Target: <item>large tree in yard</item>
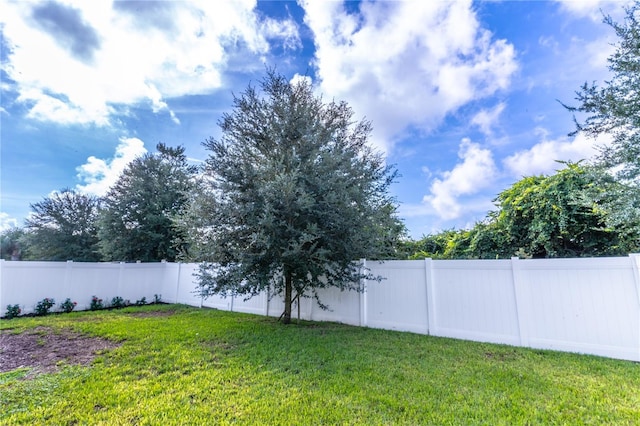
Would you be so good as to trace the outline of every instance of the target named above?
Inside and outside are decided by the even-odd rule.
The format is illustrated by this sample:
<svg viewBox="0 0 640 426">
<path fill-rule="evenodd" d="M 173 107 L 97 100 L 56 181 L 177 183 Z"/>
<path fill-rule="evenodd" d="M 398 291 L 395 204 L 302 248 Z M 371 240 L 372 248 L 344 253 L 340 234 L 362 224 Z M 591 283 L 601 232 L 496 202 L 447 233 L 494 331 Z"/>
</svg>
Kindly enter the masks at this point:
<svg viewBox="0 0 640 426">
<path fill-rule="evenodd" d="M 204 144 L 210 152 L 201 186 L 201 194 L 191 206 L 197 225 L 192 232 L 196 239 L 193 244 L 202 261 L 199 274 L 200 290 L 204 297 L 214 294 L 239 294 L 250 297 L 264 290 L 283 296 L 285 307 L 283 322 L 290 323 L 293 294 L 313 297 L 322 306 L 317 289 L 334 286 L 344 290 L 359 290 L 359 280 L 368 274 L 354 260 L 361 258 L 382 258 L 391 256 L 404 227 L 395 215 L 396 204 L 387 191 L 396 173 L 368 144 L 371 127 L 368 121 L 352 122 L 353 111 L 346 103 L 326 102 L 313 94 L 312 87 L 305 79 L 292 83 L 270 69 L 260 85 L 261 91 L 250 85 L 240 96 L 235 97 L 232 111 L 224 115 L 220 123 L 222 134 L 219 140 L 210 139 Z"/>
<path fill-rule="evenodd" d="M 59 192 L 55 192 L 41 201 L 31 205 L 32 213 L 26 221 L 25 232 L 21 239 L 22 243 L 28 247 L 28 252 L 23 258 L 27 260 L 37 260 L 60 261 L 66 260 L 83 261 L 100 261 L 101 257 L 98 251 L 98 240 L 97 223 L 101 201 L 96 197 L 79 193 L 69 189 L 65 189 Z"/>
<path fill-rule="evenodd" d="M 127 261 L 146 261 L 175 260 L 179 253 L 184 239 L 180 232 L 174 225 L 174 219 L 187 200 L 189 193 L 193 188 L 193 177 L 196 169 L 188 163 L 184 147 L 173 148 L 161 143 L 157 145 L 157 153 L 150 153 L 134 160 L 125 168 L 118 180 L 110 189 L 104 199 L 104 208 L 99 222 L 100 250 L 106 260 Z"/>
</svg>

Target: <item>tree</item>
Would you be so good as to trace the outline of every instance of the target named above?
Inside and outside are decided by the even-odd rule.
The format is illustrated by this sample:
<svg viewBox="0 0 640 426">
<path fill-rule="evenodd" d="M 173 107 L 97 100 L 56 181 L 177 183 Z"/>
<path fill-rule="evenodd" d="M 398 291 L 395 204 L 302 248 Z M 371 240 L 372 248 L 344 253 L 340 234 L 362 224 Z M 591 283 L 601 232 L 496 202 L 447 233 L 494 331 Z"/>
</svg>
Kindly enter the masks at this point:
<svg viewBox="0 0 640 426">
<path fill-rule="evenodd" d="M 607 222 L 609 227 L 625 229 L 636 235 L 640 234 L 640 27 L 638 19 L 640 12 L 640 2 L 636 1 L 631 7 L 626 8 L 626 15 L 622 23 L 615 22 L 610 16 L 605 17 L 604 22 L 613 28 L 619 38 L 614 54 L 608 58 L 609 68 L 613 75 L 612 79 L 599 86 L 595 83 L 585 83 L 576 94 L 576 99 L 579 103 L 578 107 L 564 106 L 574 113 L 576 128 L 572 135 L 582 131 L 591 136 L 606 134 L 613 136 L 613 144 L 601 148 L 599 165 L 612 172 L 618 177 L 620 184 L 614 188 L 616 196 L 611 198 L 611 202 L 602 206 L 609 211 Z M 586 118 L 580 121 L 575 118 L 575 113 L 586 114 Z M 636 241 L 636 247 L 640 245 L 640 241 Z"/>
<path fill-rule="evenodd" d="M 23 256 L 27 256 L 27 252 L 25 249 L 25 244 L 24 240 L 25 232 L 23 228 L 15 227 L 6 229 L 0 233 L 0 258 L 7 260 L 21 260 Z"/>
<path fill-rule="evenodd" d="M 608 60 L 613 77 L 601 87 L 594 83 L 586 83 L 575 93 L 579 106 L 564 106 L 571 111 L 588 115 L 582 122 L 574 117 L 576 128 L 572 135 L 582 132 L 592 136 L 610 133 L 613 137 L 613 144 L 602 148 L 601 160 L 605 166 L 612 167 L 621 166 L 617 176 L 626 181 L 637 181 L 640 177 L 640 26 L 638 20 L 640 9 L 640 2 L 636 1 L 633 6 L 626 9 L 626 17 L 622 23 L 617 23 L 608 15 L 603 21 L 614 29 L 619 39 L 616 45 L 616 51 Z"/>
<path fill-rule="evenodd" d="M 99 231 L 100 241 L 100 250 L 106 260 L 135 261 L 146 261 L 175 260 L 179 253 L 184 239 L 180 232 L 173 224 L 173 220 L 188 199 L 188 194 L 193 188 L 193 176 L 196 170 L 194 166 L 189 165 L 183 147 L 172 148 L 160 143 L 157 147 L 157 153 L 150 153 L 134 160 L 126 167 L 117 181 L 105 196 Z"/>
<path fill-rule="evenodd" d="M 220 123 L 222 135 L 219 140 L 210 139 L 203 144 L 211 152 L 206 163 L 201 195 L 193 208 L 197 219 L 194 246 L 203 262 L 199 271 L 200 292 L 205 297 L 214 294 L 241 294 L 250 297 L 264 290 L 284 296 L 284 323 L 290 322 L 293 292 L 303 297 L 307 291 L 322 306 L 317 289 L 332 286 L 345 290 L 359 290 L 359 282 L 366 274 L 354 260 L 361 258 L 385 258 L 394 256 L 396 243 L 404 228 L 395 215 L 396 204 L 387 191 L 396 174 L 392 167 L 386 166 L 382 157 L 367 145 L 372 125 L 366 121 L 352 122 L 352 109 L 344 102 L 323 103 L 322 99 L 315 96 L 309 83 L 303 80 L 291 83 L 270 69 L 260 85 L 262 93 L 251 86 L 234 100 L 232 112 L 225 114 Z"/>
<path fill-rule="evenodd" d="M 620 230 L 609 228 L 606 223 L 608 212 L 602 206 L 608 204 L 611 194 L 605 189 L 617 186 L 614 179 L 600 169 L 583 166 L 578 163 L 566 163 L 566 167 L 549 176 L 532 176 L 524 178 L 499 194 L 496 200 L 498 211 L 491 213 L 493 228 L 501 231 L 509 238 L 503 239 L 505 248 L 511 251 L 511 255 L 518 254 L 527 257 L 573 257 L 623 254 L 627 246 L 627 240 Z M 594 192 L 599 193 L 598 198 L 594 197 Z"/>
<path fill-rule="evenodd" d="M 32 213 L 26 221 L 25 234 L 23 239 L 29 249 L 24 258 L 30 260 L 40 260 L 59 261 L 63 260 L 86 261 L 97 261 L 101 259 L 98 249 L 97 222 L 100 208 L 100 200 L 94 196 L 78 193 L 70 189 L 65 189 L 51 195 L 40 202 L 31 205 Z"/>
</svg>

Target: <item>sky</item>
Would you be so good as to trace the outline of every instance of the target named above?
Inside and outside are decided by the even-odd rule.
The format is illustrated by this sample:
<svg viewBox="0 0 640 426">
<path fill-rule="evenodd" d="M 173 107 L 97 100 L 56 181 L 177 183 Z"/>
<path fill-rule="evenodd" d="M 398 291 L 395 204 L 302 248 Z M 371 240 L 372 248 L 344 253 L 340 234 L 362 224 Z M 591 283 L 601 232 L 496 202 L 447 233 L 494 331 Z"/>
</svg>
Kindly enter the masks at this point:
<svg viewBox="0 0 640 426">
<path fill-rule="evenodd" d="M 576 0 L 572 1 L 256 1 L 252 0 L 152 1 L 56 1 L 0 0 L 0 229 L 23 225 L 32 204 L 65 187 L 102 197 L 126 165 L 136 157 L 155 150 L 157 143 L 183 147 L 194 165 L 208 157 L 203 141 L 220 136 L 219 119 L 232 105 L 233 96 L 260 81 L 271 66 L 290 79 L 307 76 L 322 99 L 345 101 L 354 109 L 354 118 L 371 120 L 373 127 L 370 142 L 400 174 L 390 190 L 399 204 L 398 212 L 413 239 L 450 228 L 469 228 L 486 217 L 497 194 L 525 176 L 553 173 L 563 166 L 556 161 L 589 161 L 608 140 L 606 135 L 595 141 L 582 135 L 568 136 L 574 129 L 573 116 L 560 103 L 575 104 L 575 93 L 584 82 L 604 82 L 609 76 L 607 57 L 614 51 L 615 32 L 603 22 L 603 13 L 621 21 L 625 1 Z"/>
</svg>

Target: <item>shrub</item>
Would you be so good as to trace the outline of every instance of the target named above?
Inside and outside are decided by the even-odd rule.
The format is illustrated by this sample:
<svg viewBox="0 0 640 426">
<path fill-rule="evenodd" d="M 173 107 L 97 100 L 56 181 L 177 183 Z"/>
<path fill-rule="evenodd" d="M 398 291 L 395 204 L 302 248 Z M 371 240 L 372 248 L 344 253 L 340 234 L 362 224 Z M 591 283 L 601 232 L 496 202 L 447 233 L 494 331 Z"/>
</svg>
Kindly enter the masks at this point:
<svg viewBox="0 0 640 426">
<path fill-rule="evenodd" d="M 18 304 L 14 304 L 16 305 L 7 305 L 7 311 L 4 318 L 11 319 L 20 315 L 21 311 L 21 309 Z"/>
<path fill-rule="evenodd" d="M 146 304 L 147 303 L 146 301 L 146 297 L 142 297 L 142 299 L 136 301 L 135 304 L 138 306 L 142 306 Z"/>
<path fill-rule="evenodd" d="M 157 304 L 161 303 L 161 294 L 154 294 L 154 302 L 152 303 Z"/>
<path fill-rule="evenodd" d="M 109 305 L 113 308 L 122 308 L 126 306 L 127 304 L 122 297 L 116 296 L 111 301 L 111 305 Z"/>
<path fill-rule="evenodd" d="M 46 298 L 38 302 L 35 308 L 35 314 L 38 316 L 43 316 L 49 314 L 50 309 L 55 305 L 55 300 L 52 298 Z"/>
<path fill-rule="evenodd" d="M 90 305 L 90 310 L 96 310 L 103 309 L 104 307 L 103 300 L 94 295 L 91 300 Z"/>
<path fill-rule="evenodd" d="M 69 297 L 65 301 L 60 304 L 60 308 L 63 312 L 68 313 L 72 312 L 77 304 L 77 302 L 73 301 L 73 303 Z"/>
</svg>

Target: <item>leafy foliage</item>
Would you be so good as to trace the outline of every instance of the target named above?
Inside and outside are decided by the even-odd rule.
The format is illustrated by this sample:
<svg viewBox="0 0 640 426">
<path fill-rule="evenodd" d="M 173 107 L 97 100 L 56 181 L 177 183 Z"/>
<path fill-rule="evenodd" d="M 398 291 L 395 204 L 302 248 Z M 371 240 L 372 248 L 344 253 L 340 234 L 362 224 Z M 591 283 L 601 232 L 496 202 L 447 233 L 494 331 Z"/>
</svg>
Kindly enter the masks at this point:
<svg viewBox="0 0 640 426">
<path fill-rule="evenodd" d="M 62 312 L 69 313 L 73 311 L 77 305 L 77 302 L 72 301 L 70 298 L 66 298 L 65 301 L 60 304 L 60 308 Z"/>
<path fill-rule="evenodd" d="M 91 299 L 90 304 L 90 310 L 95 311 L 95 310 L 99 310 L 104 308 L 103 300 L 94 295 Z"/>
<path fill-rule="evenodd" d="M 123 298 L 119 296 L 114 296 L 116 297 L 113 297 L 109 306 L 112 308 L 118 309 L 126 307 L 129 303 L 123 299 Z"/>
<path fill-rule="evenodd" d="M 172 148 L 160 143 L 155 154 L 148 154 L 131 162 L 105 197 L 105 207 L 100 219 L 100 250 L 106 260 L 135 261 L 146 261 L 175 260 L 180 250 L 180 243 L 175 242 L 184 239 L 173 225 L 173 218 L 186 202 L 188 193 L 193 187 L 192 177 L 196 169 L 189 165 L 183 147 Z"/>
<path fill-rule="evenodd" d="M 52 298 L 45 298 L 37 303 L 35 307 L 35 314 L 39 316 L 43 316 L 49 314 L 50 310 L 55 304 L 55 300 Z"/>
<path fill-rule="evenodd" d="M 0 233 L 0 258 L 7 260 L 21 260 L 26 254 L 27 250 L 26 250 L 25 232 L 23 228 L 16 227 L 12 227 L 5 230 Z"/>
<path fill-rule="evenodd" d="M 5 316 L 6 319 L 11 319 L 16 317 L 20 315 L 21 311 L 22 312 L 20 307 L 18 303 L 13 305 L 7 305 L 7 308 Z"/>
<path fill-rule="evenodd" d="M 85 261 L 98 261 L 102 258 L 98 252 L 98 242 L 97 223 L 100 207 L 100 200 L 93 196 L 78 193 L 70 189 L 65 189 L 60 192 L 55 192 L 40 202 L 31 205 L 32 214 L 26 221 L 26 231 L 23 239 L 29 249 L 24 258 L 28 260 L 39 260 L 60 261 L 64 260 Z"/>
<path fill-rule="evenodd" d="M 613 179 L 604 173 L 598 173 L 574 163 L 568 163 L 565 168 L 550 176 L 540 176 L 526 177 L 501 193 L 496 201 L 500 211 L 493 214 L 497 228 L 503 230 L 509 236 L 508 245 L 516 250 L 513 254 L 520 254 L 526 257 L 565 257 L 598 256 L 610 254 L 620 254 L 620 237 L 616 231 L 605 226 L 606 212 L 596 203 L 585 203 L 586 191 L 592 191 L 606 182 L 613 186 Z"/>
<path fill-rule="evenodd" d="M 497 210 L 488 214 L 486 219 L 469 230 L 451 230 L 425 237 L 414 244 L 414 253 L 409 257 L 414 258 L 428 257 L 448 259 L 457 258 L 508 258 L 512 256 L 530 257 L 572 257 L 618 255 L 638 250 L 638 232 L 634 226 L 609 227 L 608 223 L 614 212 L 610 210 L 611 204 L 620 202 L 616 197 L 623 186 L 601 168 L 582 165 L 578 163 L 566 163 L 566 167 L 549 176 L 530 176 L 522 179 L 499 194 L 495 201 Z"/>
<path fill-rule="evenodd" d="M 362 257 L 381 258 L 392 256 L 398 239 L 405 229 L 395 215 L 396 206 L 387 192 L 396 172 L 385 165 L 382 157 L 366 144 L 372 127 L 368 121 L 352 122 L 353 111 L 346 103 L 323 103 L 321 98 L 315 97 L 308 81 L 290 83 L 272 70 L 261 83 L 262 95 L 250 85 L 240 97 L 235 97 L 233 112 L 224 115 L 220 124 L 223 133 L 220 140 L 209 139 L 204 145 L 210 152 L 198 196 L 186 212 L 184 226 L 195 232 L 191 241 L 192 254 L 204 261 L 199 272 L 200 290 L 203 296 L 232 293 L 252 296 L 267 288 L 285 296 L 285 322 L 290 321 L 292 290 L 301 295 L 310 290 L 320 305 L 315 288 L 331 286 L 347 289 L 358 289 L 363 272 L 354 260 Z"/>
<path fill-rule="evenodd" d="M 617 23 L 608 15 L 603 21 L 614 29 L 618 37 L 615 54 L 608 58 L 609 68 L 613 75 L 612 79 L 605 82 L 604 86 L 599 86 L 595 83 L 585 83 L 576 94 L 579 107 L 566 106 L 571 111 L 588 115 L 582 122 L 576 119 L 576 133 L 583 132 L 589 135 L 612 134 L 615 142 L 610 146 L 603 147 L 601 159 L 607 167 L 623 166 L 618 170 L 618 176 L 624 180 L 637 182 L 640 177 L 640 26 L 638 20 L 640 12 L 640 2 L 636 1 L 632 6 L 626 9 L 626 17 L 622 23 Z"/>
</svg>

